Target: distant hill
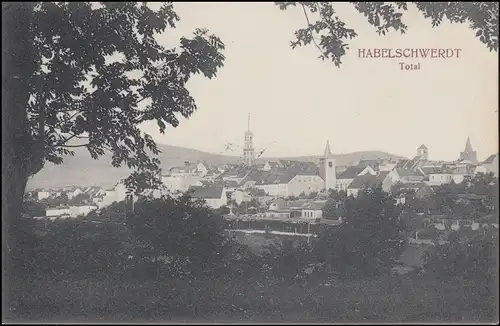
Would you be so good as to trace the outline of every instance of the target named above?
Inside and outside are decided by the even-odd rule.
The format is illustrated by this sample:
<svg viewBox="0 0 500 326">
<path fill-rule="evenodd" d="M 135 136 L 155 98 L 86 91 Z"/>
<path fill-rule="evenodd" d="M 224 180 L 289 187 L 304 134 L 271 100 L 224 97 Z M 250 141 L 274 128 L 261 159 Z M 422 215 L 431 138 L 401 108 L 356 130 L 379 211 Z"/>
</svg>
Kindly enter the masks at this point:
<svg viewBox="0 0 500 326">
<path fill-rule="evenodd" d="M 131 172 L 127 167 L 115 168 L 111 165 L 111 159 L 109 154 L 102 157 L 98 160 L 92 159 L 86 150 L 81 148 L 75 148 L 75 156 L 66 156 L 62 164 L 57 166 L 50 163 L 46 163 L 45 167 L 36 175 L 28 181 L 27 189 L 50 187 L 61 187 L 70 185 L 85 186 L 96 185 L 104 187 L 109 187 L 113 185 L 121 178 L 127 177 Z M 212 164 L 237 163 L 240 157 L 234 156 L 214 154 L 188 148 L 159 144 L 158 147 L 162 152 L 159 156 L 162 163 L 161 167 L 166 170 L 174 166 L 182 166 L 186 160 L 191 162 L 202 161 Z M 372 159 L 379 158 L 398 157 L 387 153 L 376 151 L 367 151 L 365 152 L 359 152 L 335 155 L 338 165 L 356 164 L 361 159 Z M 320 156 L 305 156 L 303 157 L 283 157 L 282 159 L 317 162 Z M 266 160 L 272 160 L 278 158 L 261 158 L 256 161 L 263 164 Z"/>
</svg>

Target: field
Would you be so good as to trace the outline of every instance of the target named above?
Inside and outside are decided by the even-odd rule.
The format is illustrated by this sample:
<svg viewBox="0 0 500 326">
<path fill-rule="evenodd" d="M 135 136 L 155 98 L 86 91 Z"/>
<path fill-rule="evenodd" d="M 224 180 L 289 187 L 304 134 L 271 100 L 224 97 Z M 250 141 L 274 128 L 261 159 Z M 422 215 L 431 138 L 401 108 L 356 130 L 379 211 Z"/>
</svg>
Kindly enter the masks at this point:
<svg viewBox="0 0 500 326">
<path fill-rule="evenodd" d="M 323 279 L 309 280 L 307 284 L 298 285 L 273 279 L 260 280 L 244 279 L 202 281 L 166 280 L 157 282 L 127 283 L 120 281 L 101 281 L 89 280 L 54 282 L 32 279 L 16 285 L 22 294 L 14 298 L 17 303 L 16 311 L 9 312 L 8 320 L 27 321 L 116 321 L 131 321 L 225 322 L 247 321 L 260 322 L 418 322 L 470 322 L 498 320 L 496 302 L 491 287 L 472 285 L 458 278 L 445 281 L 432 280 L 416 274 L 386 276 L 356 281 L 339 282 Z"/>
</svg>

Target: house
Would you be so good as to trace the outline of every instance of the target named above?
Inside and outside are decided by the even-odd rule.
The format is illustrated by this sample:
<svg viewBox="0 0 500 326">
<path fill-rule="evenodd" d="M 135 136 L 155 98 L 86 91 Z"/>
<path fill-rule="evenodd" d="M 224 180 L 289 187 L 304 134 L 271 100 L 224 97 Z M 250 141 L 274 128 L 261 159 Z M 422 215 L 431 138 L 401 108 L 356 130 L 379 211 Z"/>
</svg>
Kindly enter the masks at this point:
<svg viewBox="0 0 500 326">
<path fill-rule="evenodd" d="M 429 178 L 428 185 L 433 186 L 439 186 L 439 185 L 451 183 L 453 179 L 454 174 L 450 171 L 438 170 L 434 170 L 436 171 L 429 173 Z"/>
<path fill-rule="evenodd" d="M 208 206 L 214 209 L 220 208 L 228 203 L 228 195 L 226 189 L 220 186 L 198 187 L 194 186 L 189 189 L 189 191 L 192 191 L 191 196 L 192 198 L 205 200 Z"/>
<path fill-rule="evenodd" d="M 105 195 L 105 191 L 103 188 L 95 186 L 91 186 L 93 187 L 87 187 L 89 188 L 85 189 L 84 193 L 87 195 L 92 199 L 92 198 L 101 197 Z"/>
<path fill-rule="evenodd" d="M 365 167 L 370 167 L 372 170 L 377 171 L 379 170 L 379 165 L 380 167 L 381 161 L 378 159 L 361 159 L 358 164 L 358 166 Z"/>
<path fill-rule="evenodd" d="M 399 176 L 395 170 L 388 171 L 384 171 L 380 170 L 377 175 L 377 178 L 382 181 L 381 182 L 382 190 L 386 192 L 390 192 L 393 185 L 400 181 L 400 180 Z"/>
<path fill-rule="evenodd" d="M 79 188 L 81 187 L 71 186 L 73 187 L 66 188 L 65 190 L 66 196 L 67 194 L 68 199 L 71 199 L 77 196 L 78 195 L 83 193 L 83 189 Z"/>
<path fill-rule="evenodd" d="M 84 216 L 88 215 L 91 211 L 98 209 L 98 207 L 97 206 L 89 205 L 80 205 L 76 206 L 70 206 L 69 209 L 69 216 L 72 217 Z"/>
<path fill-rule="evenodd" d="M 484 174 L 493 173 L 495 177 L 498 177 L 499 166 L 498 163 L 498 153 L 490 156 L 483 162 L 477 166 L 476 167 L 474 173 L 475 174 L 482 173 Z"/>
<path fill-rule="evenodd" d="M 443 184 L 447 184 L 453 182 L 458 184 L 469 178 L 473 177 L 474 173 L 474 166 L 463 162 L 457 162 L 450 164 L 443 164 L 442 169 L 435 169 L 428 174 L 429 179 L 428 184 L 432 186 L 438 186 Z"/>
<path fill-rule="evenodd" d="M 292 168 L 281 168 L 262 173 L 253 186 L 256 188 L 261 189 L 271 196 L 281 196 L 285 197 L 292 196 L 298 196 L 302 193 L 309 194 L 312 192 L 318 192 L 324 188 L 324 181 L 316 172 L 306 171 L 298 171 Z"/>
<path fill-rule="evenodd" d="M 249 202 L 251 201 L 251 197 L 247 191 L 244 191 L 240 189 L 229 189 L 228 187 L 227 192 L 230 199 L 235 201 L 237 205 L 241 205 L 244 202 Z"/>
<path fill-rule="evenodd" d="M 304 218 L 313 219 L 319 219 L 323 217 L 323 211 L 322 211 L 326 203 L 326 199 L 322 201 L 314 201 L 302 207 L 301 212 L 302 217 Z"/>
<path fill-rule="evenodd" d="M 369 173 L 357 176 L 351 183 L 347 189 L 347 195 L 356 197 L 361 189 L 368 187 L 377 187 L 382 186 L 383 182 L 387 177 L 388 174 L 374 175 Z"/>
<path fill-rule="evenodd" d="M 93 201 L 94 204 L 98 204 L 99 208 L 111 205 L 111 203 L 124 201 L 128 196 L 128 191 L 125 185 L 123 180 L 120 181 L 110 188 L 104 190 L 105 194 L 102 196 L 102 200 Z M 132 195 L 134 202 L 138 200 L 138 196 Z"/>
<path fill-rule="evenodd" d="M 51 193 L 49 190 L 43 189 L 35 189 L 33 192 L 35 198 L 40 201 L 41 200 L 51 197 Z"/>
<path fill-rule="evenodd" d="M 59 217 L 66 217 L 70 216 L 70 207 L 68 206 L 60 206 L 56 207 L 46 208 L 46 217 L 52 218 Z"/>
<path fill-rule="evenodd" d="M 275 213 L 284 214 L 288 217 L 298 217 L 302 216 L 302 210 L 308 207 L 314 201 L 306 199 L 306 200 L 287 201 L 283 199 L 277 199 L 272 201 L 268 209 L 270 213 Z"/>
<path fill-rule="evenodd" d="M 434 190 L 430 186 L 423 182 L 419 183 L 408 183 L 404 184 L 400 183 L 396 183 L 392 189 L 393 194 L 399 193 L 397 200 L 398 203 L 405 203 L 406 199 L 406 195 L 404 195 L 404 191 L 410 191 L 414 193 L 415 198 L 420 199 L 420 200 L 426 198 L 434 193 Z"/>
<path fill-rule="evenodd" d="M 478 205 L 478 206 L 482 205 L 487 198 L 489 196 L 485 195 L 467 194 L 459 194 L 457 195 L 458 199 L 458 202 L 461 202 L 467 205 Z"/>
<path fill-rule="evenodd" d="M 275 169 L 281 167 L 279 163 L 280 162 L 274 161 L 267 161 L 262 168 L 263 171 L 269 171 L 273 169 Z"/>
<path fill-rule="evenodd" d="M 350 166 L 344 171 L 337 176 L 336 183 L 336 190 L 341 191 L 347 191 L 348 186 L 352 183 L 353 180 L 365 170 L 365 168 L 361 166 Z"/>
<path fill-rule="evenodd" d="M 268 209 L 270 211 L 278 211 L 282 210 L 286 208 L 286 202 L 284 199 L 280 198 L 279 199 L 273 200 Z"/>
<path fill-rule="evenodd" d="M 216 178 L 216 181 L 234 181 L 238 184 L 242 184 L 243 180 L 248 180 L 249 176 L 252 174 L 258 174 L 259 171 L 253 168 L 254 167 L 237 165 L 235 166 L 231 166 Z"/>
<path fill-rule="evenodd" d="M 422 172 L 420 168 L 411 169 L 405 168 L 396 168 L 394 171 L 397 173 L 399 181 L 402 183 L 417 183 L 422 182 L 425 176 L 426 175 Z"/>
<path fill-rule="evenodd" d="M 184 192 L 188 190 L 192 186 L 196 185 L 203 177 L 195 173 L 197 170 L 197 165 L 187 164 L 183 167 L 174 167 L 170 168 L 167 174 L 162 174 L 161 178 L 163 185 L 171 192 Z"/>
</svg>

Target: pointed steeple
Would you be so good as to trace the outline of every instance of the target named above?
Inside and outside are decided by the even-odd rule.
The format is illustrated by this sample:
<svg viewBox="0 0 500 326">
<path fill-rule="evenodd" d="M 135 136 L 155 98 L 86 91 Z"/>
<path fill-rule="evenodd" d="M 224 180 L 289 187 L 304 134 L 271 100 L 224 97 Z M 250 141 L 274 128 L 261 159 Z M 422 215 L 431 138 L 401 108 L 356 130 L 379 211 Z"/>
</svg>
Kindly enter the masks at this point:
<svg viewBox="0 0 500 326">
<path fill-rule="evenodd" d="M 330 157 L 332 155 L 329 142 L 327 139 L 326 148 L 325 146 L 324 156 L 322 157 L 326 158 Z"/>
<path fill-rule="evenodd" d="M 469 152 L 469 153 L 473 151 L 472 148 L 470 140 L 470 139 L 468 136 L 466 143 L 465 149 L 464 152 Z"/>
</svg>

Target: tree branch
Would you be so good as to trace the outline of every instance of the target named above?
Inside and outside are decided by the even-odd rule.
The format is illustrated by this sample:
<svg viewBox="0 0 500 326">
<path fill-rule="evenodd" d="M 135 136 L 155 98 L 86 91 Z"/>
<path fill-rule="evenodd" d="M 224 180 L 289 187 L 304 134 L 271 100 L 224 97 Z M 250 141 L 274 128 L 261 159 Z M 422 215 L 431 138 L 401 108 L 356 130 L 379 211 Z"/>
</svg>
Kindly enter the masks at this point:
<svg viewBox="0 0 500 326">
<path fill-rule="evenodd" d="M 85 147 L 86 147 L 90 144 L 88 143 L 86 144 L 70 145 L 59 145 L 59 147 L 70 148 Z"/>
<path fill-rule="evenodd" d="M 318 49 L 323 56 L 325 56 L 325 55 L 321 48 L 317 43 L 313 34 L 311 27 L 312 25 L 308 17 L 307 11 L 304 4 L 301 4 L 303 11 L 305 17 L 308 25 L 308 29 L 310 33 L 311 37 L 312 40 L 317 49 Z"/>
</svg>

